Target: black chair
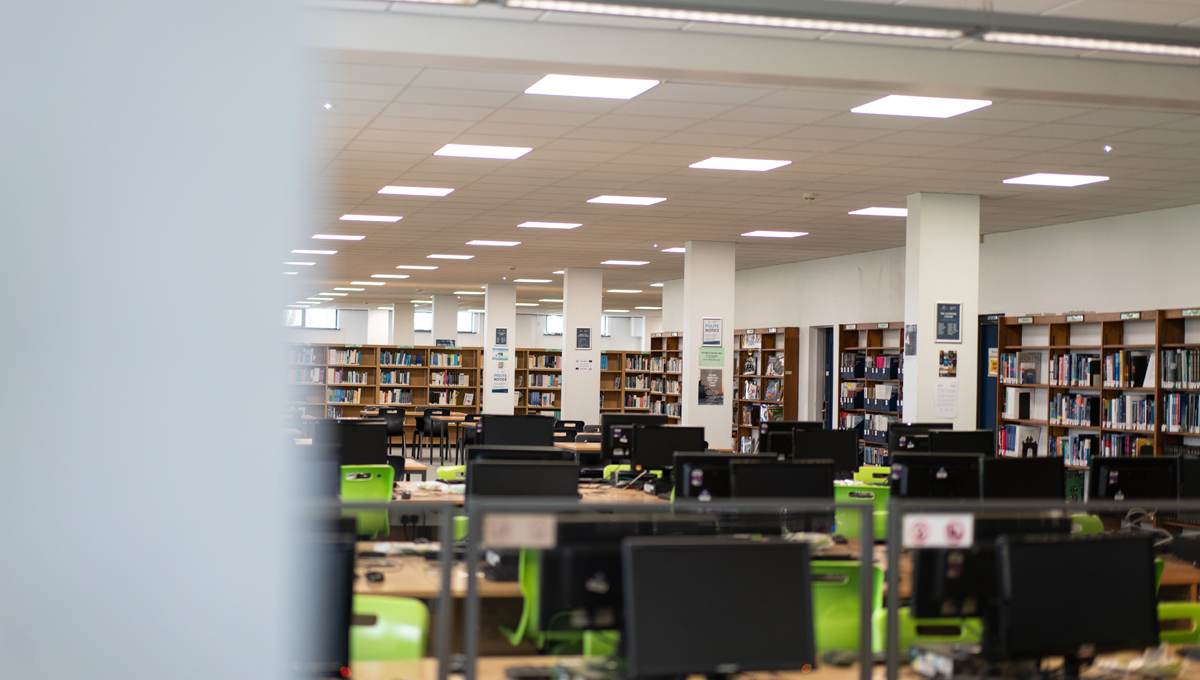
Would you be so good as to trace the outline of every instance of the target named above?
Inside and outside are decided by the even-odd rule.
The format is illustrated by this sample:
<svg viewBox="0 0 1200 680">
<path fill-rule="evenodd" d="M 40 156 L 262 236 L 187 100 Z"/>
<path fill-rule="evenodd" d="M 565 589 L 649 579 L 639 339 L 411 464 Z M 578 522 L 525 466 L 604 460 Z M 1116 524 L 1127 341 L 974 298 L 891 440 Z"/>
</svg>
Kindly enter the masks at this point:
<svg viewBox="0 0 1200 680">
<path fill-rule="evenodd" d="M 465 447 L 476 444 L 476 430 L 475 423 L 480 419 L 480 414 L 467 414 L 464 420 L 459 426 L 459 434 L 457 442 L 457 447 L 455 455 L 455 464 L 463 464 L 459 461 L 465 460 Z"/>
<path fill-rule="evenodd" d="M 433 407 L 422 408 L 421 415 L 413 434 L 414 458 L 422 460 L 422 448 L 427 437 L 429 441 L 431 463 L 433 458 L 432 451 L 433 441 L 435 437 L 440 439 L 441 443 L 445 443 L 448 436 L 448 424 L 434 420 L 432 416 L 447 416 L 452 414 L 449 409 Z"/>
<path fill-rule="evenodd" d="M 557 420 L 554 425 L 554 440 L 568 442 L 573 441 L 576 434 L 582 432 L 585 425 L 584 421 L 570 420 Z"/>
<path fill-rule="evenodd" d="M 584 425 L 582 432 L 585 433 L 601 433 L 601 427 L 598 425 Z"/>
<path fill-rule="evenodd" d="M 600 443 L 602 439 L 602 435 L 599 433 L 592 433 L 580 433 L 575 435 L 574 441 L 577 443 Z"/>
<path fill-rule="evenodd" d="M 380 407 L 378 410 L 379 415 L 387 424 L 389 455 L 391 455 L 391 448 L 393 444 L 393 438 L 399 437 L 401 448 L 401 456 L 406 455 L 407 451 L 404 437 L 405 433 L 406 409 L 402 408 L 388 407 Z"/>
</svg>

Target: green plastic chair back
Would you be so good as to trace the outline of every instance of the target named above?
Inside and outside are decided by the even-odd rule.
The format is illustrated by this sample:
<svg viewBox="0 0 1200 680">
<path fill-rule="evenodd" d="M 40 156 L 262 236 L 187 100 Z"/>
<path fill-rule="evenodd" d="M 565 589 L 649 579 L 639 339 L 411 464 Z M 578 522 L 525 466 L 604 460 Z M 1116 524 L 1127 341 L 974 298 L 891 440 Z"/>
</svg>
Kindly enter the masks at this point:
<svg viewBox="0 0 1200 680">
<path fill-rule="evenodd" d="M 518 583 L 524 602 L 521 618 L 515 628 L 501 627 L 501 632 L 512 646 L 517 646 L 528 636 L 540 650 L 544 642 L 540 633 L 538 617 L 539 603 L 540 562 L 537 551 L 532 549 L 521 549 L 519 554 Z"/>
<path fill-rule="evenodd" d="M 612 464 L 604 466 L 603 475 L 605 479 L 609 478 L 614 473 L 620 471 L 627 471 L 631 470 L 631 465 L 623 465 Z M 648 472 L 655 476 L 660 477 L 662 476 L 662 472 L 658 470 L 652 470 Z"/>
<path fill-rule="evenodd" d="M 889 485 L 890 470 L 890 466 L 877 466 L 865 465 L 860 467 L 858 471 L 853 474 L 853 480 L 871 484 L 884 485 Z"/>
<path fill-rule="evenodd" d="M 822 652 L 830 650 L 857 651 L 859 647 L 860 594 L 861 562 L 843 561 L 812 561 L 811 565 L 815 635 L 817 651 Z M 884 642 L 878 616 L 883 610 L 882 586 L 884 574 L 881 568 L 872 565 L 872 652 L 882 652 Z"/>
<path fill-rule="evenodd" d="M 353 611 L 355 615 L 376 617 L 375 625 L 352 625 L 350 631 L 350 657 L 352 661 L 379 661 L 420 659 L 425 656 L 429 621 L 429 610 L 419 599 L 368 595 L 355 595 L 353 599 Z"/>
<path fill-rule="evenodd" d="M 582 652 L 583 656 L 600 657 L 608 657 L 615 654 L 620 642 L 620 631 L 614 630 L 588 630 L 583 632 L 583 645 Z"/>
<path fill-rule="evenodd" d="M 938 643 L 977 643 L 981 641 L 983 625 L 980 618 L 944 618 L 918 619 L 912 618 L 910 608 L 903 607 L 898 610 L 900 651 L 902 656 L 906 655 L 909 648 L 917 642 Z M 936 633 L 920 630 L 929 627 L 947 628 L 954 632 Z M 881 630 L 886 631 L 886 611 L 880 611 Z"/>
<path fill-rule="evenodd" d="M 1100 518 L 1096 516 L 1087 514 L 1073 514 L 1070 516 L 1071 522 L 1071 533 L 1086 535 L 1092 535 L 1101 533 L 1104 529 L 1103 524 Z"/>
<path fill-rule="evenodd" d="M 436 477 L 440 481 L 456 483 L 457 482 L 464 482 L 466 474 L 466 465 L 459 465 L 457 466 L 445 466 L 439 467 L 436 473 Z"/>
<path fill-rule="evenodd" d="M 1155 583 L 1157 592 L 1161 584 L 1162 575 L 1165 567 L 1165 561 L 1161 558 L 1155 558 L 1156 579 Z"/>
<path fill-rule="evenodd" d="M 457 516 L 453 518 L 453 530 L 454 534 L 453 539 L 456 541 L 462 541 L 466 539 L 468 530 L 468 524 L 469 518 L 465 516 Z"/>
<path fill-rule="evenodd" d="M 390 502 L 392 499 L 395 471 L 390 465 L 345 465 L 340 467 L 340 494 L 343 502 Z M 373 537 L 390 532 L 387 510 L 346 511 L 346 516 L 353 515 L 356 519 L 356 534 Z"/>
<path fill-rule="evenodd" d="M 887 535 L 887 505 L 890 494 L 890 487 L 860 484 L 852 486 L 834 486 L 835 502 L 849 504 L 870 503 L 874 505 L 873 519 L 874 523 L 874 539 L 885 540 Z M 861 517 L 858 511 L 838 508 L 835 512 L 835 523 L 838 533 L 848 538 L 861 538 Z"/>
<path fill-rule="evenodd" d="M 1160 642 L 1176 645 L 1193 645 L 1200 644 L 1200 603 L 1194 602 L 1158 602 L 1158 617 L 1160 625 L 1166 621 L 1187 621 L 1188 625 L 1181 629 L 1160 630 Z"/>
</svg>

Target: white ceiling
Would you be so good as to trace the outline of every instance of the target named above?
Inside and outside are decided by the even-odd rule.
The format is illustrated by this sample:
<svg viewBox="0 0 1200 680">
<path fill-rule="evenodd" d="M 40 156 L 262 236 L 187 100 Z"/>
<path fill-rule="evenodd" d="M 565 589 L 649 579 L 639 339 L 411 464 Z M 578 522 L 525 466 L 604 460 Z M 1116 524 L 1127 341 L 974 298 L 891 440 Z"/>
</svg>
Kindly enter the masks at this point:
<svg viewBox="0 0 1200 680">
<path fill-rule="evenodd" d="M 1200 203 L 1200 117 L 1194 110 L 1126 99 L 1118 105 L 994 97 L 994 106 L 946 120 L 850 114 L 850 109 L 891 92 L 881 87 L 825 89 L 665 78 L 663 84 L 630 101 L 524 95 L 523 90 L 557 67 L 551 64 L 514 69 L 375 53 L 321 50 L 304 107 L 315 167 L 316 208 L 306 232 L 367 235 L 360 243 L 296 239 L 293 247 L 338 249 L 337 256 L 285 256 L 319 262 L 315 267 L 295 267 L 298 299 L 377 274 L 411 273 L 412 278 L 340 299 L 342 305 L 417 299 L 513 278 L 551 278 L 554 284 L 519 286 L 519 302 L 561 297 L 561 277 L 551 273 L 566 267 L 597 267 L 605 259 L 649 260 L 645 267 L 605 267 L 605 287 L 644 289 L 643 295 L 605 295 L 605 308 L 660 304 L 659 290 L 648 284 L 682 277 L 684 255 L 658 252 L 689 240 L 736 240 L 739 270 L 904 245 L 904 219 L 849 216 L 848 211 L 870 206 L 905 206 L 905 196 L 918 191 L 980 194 L 984 234 Z M 995 0 L 996 11 L 1051 12 L 1112 19 L 1136 5 L 1138 18 L 1177 24 L 1200 19 L 1200 2 Z M 1073 189 L 1004 185 L 1001 180 L 1037 171 L 1110 175 L 1112 181 Z M 534 151 L 514 161 L 433 157 L 446 142 L 532 147 Z M 695 170 L 686 167 L 713 155 L 791 160 L 791 165 L 765 173 Z M 375 192 L 389 184 L 455 188 L 444 198 L 381 196 Z M 669 200 L 650 207 L 587 204 L 599 194 L 662 196 Z M 756 229 L 808 231 L 808 236 L 787 240 L 743 238 L 740 233 Z M 396 224 L 340 222 L 343 213 L 403 215 Z M 569 231 L 516 228 L 523 221 L 583 222 L 583 227 Z M 470 239 L 520 240 L 516 248 L 465 246 Z M 475 254 L 465 262 L 426 260 L 428 253 Z M 981 2 L 929 0 L 921 4 L 979 9 Z M 402 264 L 437 264 L 437 272 L 397 271 Z M 421 12 L 450 12 L 460 9 L 417 6 Z M 479 297 L 462 299 L 464 307 L 481 307 Z"/>
</svg>

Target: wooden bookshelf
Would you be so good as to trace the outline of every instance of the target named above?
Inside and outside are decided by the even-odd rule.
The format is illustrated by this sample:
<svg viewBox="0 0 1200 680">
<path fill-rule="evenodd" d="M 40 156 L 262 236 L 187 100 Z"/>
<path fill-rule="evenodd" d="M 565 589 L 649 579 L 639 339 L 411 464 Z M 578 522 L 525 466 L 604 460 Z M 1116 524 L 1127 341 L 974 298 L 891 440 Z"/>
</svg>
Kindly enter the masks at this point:
<svg viewBox="0 0 1200 680">
<path fill-rule="evenodd" d="M 732 404 L 733 424 L 737 437 L 738 451 L 754 450 L 761 420 L 796 420 L 798 416 L 799 380 L 798 372 L 799 354 L 799 327 L 768 327 L 734 330 L 734 383 Z"/>
<path fill-rule="evenodd" d="M 1066 443 L 1091 441 L 1090 456 L 1164 454 L 1168 448 L 1200 444 L 1200 429 L 1171 431 L 1165 406 L 1200 392 L 1188 386 L 1164 386 L 1164 366 L 1175 351 L 1193 349 L 1200 359 L 1200 310 L 1174 310 L 1010 316 L 998 320 L 1000 369 L 997 400 L 997 455 L 1004 455 L 1005 441 L 1012 438 L 1015 426 L 1037 424 L 1038 454 L 1055 456 L 1072 453 Z M 1143 412 L 1123 421 L 1114 420 L 1115 405 L 1144 404 L 1154 411 L 1152 417 Z M 1029 419 L 1019 419 L 1019 398 L 1018 390 L 1028 392 Z M 1087 462 L 1077 454 L 1066 461 L 1074 468 L 1087 469 Z M 1059 367 L 1065 362 L 1082 370 L 1065 376 Z M 1018 431 L 1020 442 L 1031 441 L 1033 430 Z M 1091 409 L 1062 409 L 1063 402 Z M 1133 368 L 1133 374 L 1113 371 L 1121 366 Z M 1145 361 L 1145 376 L 1139 376 L 1138 361 Z M 1011 396 L 1015 404 L 1006 411 L 1006 399 Z"/>
<path fill-rule="evenodd" d="M 650 354 L 651 358 L 651 372 L 654 381 L 650 397 L 650 413 L 655 414 L 664 414 L 668 416 L 668 423 L 677 424 L 681 421 L 682 398 L 683 340 L 681 332 L 652 333 Z"/>
<path fill-rule="evenodd" d="M 839 364 L 837 382 L 838 417 L 837 424 L 838 429 L 850 428 L 859 430 L 861 460 L 866 464 L 887 464 L 887 428 L 891 423 L 899 422 L 902 414 L 903 382 L 903 321 L 841 324 L 838 331 Z M 875 399 L 879 386 L 891 388 L 891 399 Z"/>
<path fill-rule="evenodd" d="M 560 418 L 561 413 L 562 391 L 562 368 L 563 362 L 562 349 L 517 349 L 516 387 L 515 414 L 544 415 Z"/>
</svg>

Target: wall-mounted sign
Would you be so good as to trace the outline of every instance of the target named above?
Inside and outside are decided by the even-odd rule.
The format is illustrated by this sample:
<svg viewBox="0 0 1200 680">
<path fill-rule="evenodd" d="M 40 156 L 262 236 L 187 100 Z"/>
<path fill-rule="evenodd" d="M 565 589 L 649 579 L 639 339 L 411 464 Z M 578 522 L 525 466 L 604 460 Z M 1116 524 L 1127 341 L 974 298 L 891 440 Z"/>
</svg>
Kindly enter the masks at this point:
<svg viewBox="0 0 1200 680">
<path fill-rule="evenodd" d="M 698 365 L 701 367 L 723 367 L 725 354 L 724 348 L 720 347 L 701 347 L 699 350 L 699 358 Z"/>
<path fill-rule="evenodd" d="M 698 405 L 712 405 L 719 406 L 723 405 L 723 368 L 701 368 L 700 373 L 698 400 Z"/>
<path fill-rule="evenodd" d="M 956 303 L 938 302 L 936 306 L 936 324 L 935 343 L 962 343 L 962 336 L 961 317 L 962 303 Z"/>
<path fill-rule="evenodd" d="M 503 346 L 507 345 L 507 328 L 495 328 L 495 340 L 494 344 L 498 346 Z"/>
<path fill-rule="evenodd" d="M 1122 321 L 1123 320 L 1137 320 L 1141 318 L 1141 312 L 1128 312 L 1126 313 L 1122 313 L 1120 317 Z"/>
<path fill-rule="evenodd" d="M 453 347 L 457 341 L 453 339 L 435 339 L 435 345 L 439 347 Z"/>
<path fill-rule="evenodd" d="M 904 352 L 905 356 L 911 356 L 915 357 L 917 353 L 917 324 L 905 325 L 904 336 Z"/>
<path fill-rule="evenodd" d="M 1066 315 L 1066 322 L 1071 323 L 1078 322 L 1082 322 L 1084 319 L 1084 315 Z"/>
<path fill-rule="evenodd" d="M 1035 318 L 1031 317 L 1020 317 L 1016 320 L 1018 324 L 1032 324 Z"/>
<path fill-rule="evenodd" d="M 591 327 L 587 328 L 576 328 L 576 335 L 575 348 L 578 350 L 591 350 Z"/>
<path fill-rule="evenodd" d="M 721 337 L 722 333 L 722 320 L 719 318 L 702 318 L 702 346 L 720 346 L 722 343 Z"/>
</svg>

